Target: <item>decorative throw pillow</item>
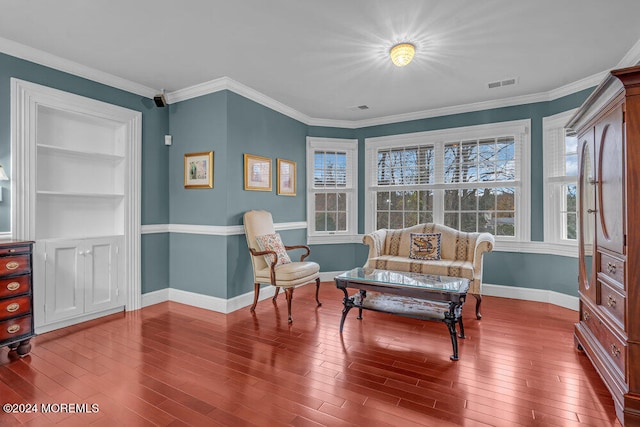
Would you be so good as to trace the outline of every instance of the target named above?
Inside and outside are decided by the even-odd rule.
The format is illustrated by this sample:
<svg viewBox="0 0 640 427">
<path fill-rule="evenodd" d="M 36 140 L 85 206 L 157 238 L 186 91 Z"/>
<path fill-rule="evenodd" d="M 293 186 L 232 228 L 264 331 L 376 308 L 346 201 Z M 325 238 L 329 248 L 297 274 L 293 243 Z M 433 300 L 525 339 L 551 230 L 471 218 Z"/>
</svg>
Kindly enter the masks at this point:
<svg viewBox="0 0 640 427">
<path fill-rule="evenodd" d="M 440 260 L 441 238 L 441 233 L 411 233 L 411 243 L 409 256 L 411 259 L 424 260 Z"/>
<path fill-rule="evenodd" d="M 273 251 L 277 254 L 278 262 L 275 266 L 292 262 L 287 253 L 284 245 L 278 232 L 273 234 L 269 234 L 258 236 L 256 236 L 257 243 L 260 249 L 264 251 L 268 250 Z M 266 261 L 269 266 L 273 263 L 273 255 L 268 254 L 264 256 Z"/>
</svg>

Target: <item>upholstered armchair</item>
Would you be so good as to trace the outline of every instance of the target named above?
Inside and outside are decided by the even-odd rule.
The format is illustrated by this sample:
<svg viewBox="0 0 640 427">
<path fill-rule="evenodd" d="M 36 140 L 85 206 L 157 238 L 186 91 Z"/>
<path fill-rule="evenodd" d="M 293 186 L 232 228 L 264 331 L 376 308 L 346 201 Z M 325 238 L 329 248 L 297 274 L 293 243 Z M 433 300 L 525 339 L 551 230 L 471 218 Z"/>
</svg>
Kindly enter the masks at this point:
<svg viewBox="0 0 640 427">
<path fill-rule="evenodd" d="M 276 302 L 280 286 L 284 289 L 287 302 L 288 316 L 288 322 L 292 323 L 291 308 L 294 287 L 316 281 L 316 287 L 315 297 L 318 306 L 322 305 L 318 298 L 320 281 L 319 276 L 319 264 L 303 260 L 311 253 L 307 245 L 287 246 L 282 244 L 279 234 L 275 233 L 272 216 L 269 212 L 261 210 L 252 210 L 245 213 L 243 219 L 246 238 L 252 261 L 254 281 L 254 300 L 250 310 L 254 311 L 258 301 L 261 284 L 270 284 L 276 287 L 275 293 L 272 300 Z M 303 248 L 304 252 L 298 261 L 291 261 L 286 251 Z"/>
</svg>

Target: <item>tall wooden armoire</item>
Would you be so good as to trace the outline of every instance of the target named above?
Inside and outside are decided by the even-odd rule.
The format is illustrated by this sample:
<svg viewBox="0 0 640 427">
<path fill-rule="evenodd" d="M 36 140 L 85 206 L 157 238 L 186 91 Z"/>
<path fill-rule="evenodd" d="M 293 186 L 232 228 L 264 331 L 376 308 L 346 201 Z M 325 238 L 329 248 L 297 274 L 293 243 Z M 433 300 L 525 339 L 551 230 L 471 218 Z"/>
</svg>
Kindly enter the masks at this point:
<svg viewBox="0 0 640 427">
<path fill-rule="evenodd" d="M 615 404 L 617 416 L 625 426 L 640 426 L 640 66 L 611 71 L 608 77 L 585 102 L 567 125 L 578 133 L 580 158 L 578 191 L 580 224 L 579 237 L 579 277 L 580 319 L 575 328 L 576 345 L 586 353 L 611 393 Z"/>
</svg>

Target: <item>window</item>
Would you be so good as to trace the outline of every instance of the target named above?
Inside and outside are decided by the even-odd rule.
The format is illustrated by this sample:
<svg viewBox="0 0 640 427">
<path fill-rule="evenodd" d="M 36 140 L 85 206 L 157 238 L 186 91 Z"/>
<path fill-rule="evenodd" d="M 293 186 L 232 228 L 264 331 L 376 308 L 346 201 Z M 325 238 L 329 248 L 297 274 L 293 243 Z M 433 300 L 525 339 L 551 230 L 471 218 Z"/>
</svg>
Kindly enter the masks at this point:
<svg viewBox="0 0 640 427">
<path fill-rule="evenodd" d="M 529 166 L 528 162 L 529 140 L 528 136 L 529 120 L 520 121 L 370 139 L 366 140 L 366 174 L 368 185 L 365 200 L 368 210 L 365 227 L 367 231 L 383 228 L 402 228 L 425 222 L 437 222 L 464 231 L 486 231 L 507 240 L 529 240 L 529 182 L 521 180 L 521 176 L 528 176 Z"/>
<path fill-rule="evenodd" d="M 563 127 L 569 120 L 574 111 L 570 111 L 543 118 L 543 126 L 544 138 L 543 142 L 544 156 L 545 225 L 545 242 L 577 245 L 577 232 L 578 228 L 577 207 L 578 148 L 577 136 Z"/>
<path fill-rule="evenodd" d="M 308 137 L 307 142 L 307 186 L 308 190 L 307 207 L 308 237 L 309 243 L 341 243 L 357 241 L 357 194 L 357 140 L 349 140 Z"/>
</svg>

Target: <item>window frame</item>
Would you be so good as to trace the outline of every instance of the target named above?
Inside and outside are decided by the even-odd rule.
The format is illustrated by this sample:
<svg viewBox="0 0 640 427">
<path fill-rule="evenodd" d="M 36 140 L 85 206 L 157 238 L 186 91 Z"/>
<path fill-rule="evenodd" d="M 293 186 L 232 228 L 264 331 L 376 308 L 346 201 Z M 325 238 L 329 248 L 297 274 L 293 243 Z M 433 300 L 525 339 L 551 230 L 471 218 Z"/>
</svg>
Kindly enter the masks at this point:
<svg viewBox="0 0 640 427">
<path fill-rule="evenodd" d="M 333 244 L 361 242 L 358 232 L 358 139 L 327 138 L 317 137 L 307 137 L 306 156 L 307 188 L 307 244 Z M 343 188 L 338 188 L 339 192 L 343 192 L 347 194 L 346 207 L 347 218 L 346 223 L 347 231 L 327 231 L 319 232 L 315 231 L 315 194 L 324 191 L 314 188 L 314 159 L 315 151 L 330 151 L 345 152 L 347 165 L 347 185 Z"/>
<path fill-rule="evenodd" d="M 566 143 L 566 124 L 578 109 L 574 109 L 543 118 L 543 186 L 544 208 L 544 241 L 554 245 L 561 250 L 565 250 L 569 256 L 574 254 L 577 249 L 578 239 L 565 239 L 565 229 L 563 217 L 563 212 L 565 204 L 563 186 L 573 184 L 578 186 L 578 176 L 558 175 L 557 170 L 558 158 L 555 157 L 560 153 L 564 153 L 564 147 Z M 576 219 L 576 227 L 580 227 L 578 218 Z M 580 151 L 578 146 L 578 161 Z"/>
<path fill-rule="evenodd" d="M 383 187 L 376 184 L 378 150 L 384 149 L 425 145 L 435 145 L 436 155 L 434 172 L 436 176 L 442 172 L 444 165 L 444 145 L 457 141 L 513 136 L 516 147 L 515 157 L 517 174 L 516 180 L 503 182 L 491 182 L 491 187 L 516 187 L 515 208 L 515 236 L 496 236 L 496 240 L 508 242 L 530 242 L 531 214 L 531 190 L 530 139 L 531 119 L 518 120 L 438 130 L 365 139 L 365 233 L 373 232 L 376 222 L 376 191 Z M 487 183 L 475 182 L 468 186 L 457 184 L 453 185 L 435 181 L 435 184 L 423 185 L 424 189 L 442 190 L 466 187 L 485 188 Z M 442 191 L 442 201 L 434 199 L 433 221 L 437 223 L 444 223 L 444 191 Z"/>
</svg>

